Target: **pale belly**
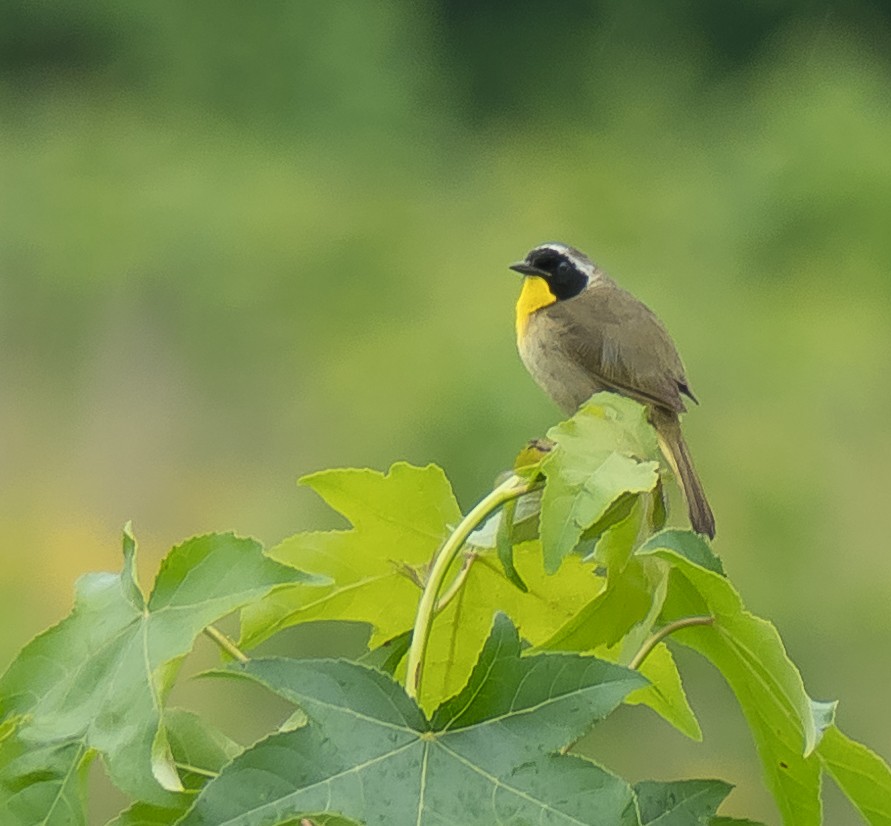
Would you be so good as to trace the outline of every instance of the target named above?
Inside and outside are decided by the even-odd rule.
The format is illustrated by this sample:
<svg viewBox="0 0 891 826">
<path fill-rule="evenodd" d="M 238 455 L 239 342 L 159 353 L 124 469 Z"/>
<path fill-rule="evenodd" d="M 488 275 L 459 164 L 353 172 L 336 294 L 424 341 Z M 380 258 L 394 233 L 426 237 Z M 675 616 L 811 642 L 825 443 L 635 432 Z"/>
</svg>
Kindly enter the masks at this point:
<svg viewBox="0 0 891 826">
<path fill-rule="evenodd" d="M 535 381 L 555 402 L 565 413 L 572 413 L 595 392 L 608 389 L 593 378 L 591 374 L 577 364 L 551 339 L 545 343 L 546 337 L 535 334 L 534 326 L 544 321 L 541 317 L 532 317 L 529 321 L 529 329 L 521 342 L 518 338 L 518 348 L 522 361 Z"/>
</svg>

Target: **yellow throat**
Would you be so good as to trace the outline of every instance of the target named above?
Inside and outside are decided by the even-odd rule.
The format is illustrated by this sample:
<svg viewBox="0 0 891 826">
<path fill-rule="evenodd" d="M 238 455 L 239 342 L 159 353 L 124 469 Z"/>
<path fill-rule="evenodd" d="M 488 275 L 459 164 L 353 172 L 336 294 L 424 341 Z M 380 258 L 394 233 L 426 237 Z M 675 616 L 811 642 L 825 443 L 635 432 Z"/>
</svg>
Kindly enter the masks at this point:
<svg viewBox="0 0 891 826">
<path fill-rule="evenodd" d="M 516 331 L 518 340 L 524 336 L 531 315 L 538 310 L 554 303 L 556 299 L 545 280 L 539 276 L 529 275 L 524 278 L 522 289 L 516 305 Z"/>
</svg>

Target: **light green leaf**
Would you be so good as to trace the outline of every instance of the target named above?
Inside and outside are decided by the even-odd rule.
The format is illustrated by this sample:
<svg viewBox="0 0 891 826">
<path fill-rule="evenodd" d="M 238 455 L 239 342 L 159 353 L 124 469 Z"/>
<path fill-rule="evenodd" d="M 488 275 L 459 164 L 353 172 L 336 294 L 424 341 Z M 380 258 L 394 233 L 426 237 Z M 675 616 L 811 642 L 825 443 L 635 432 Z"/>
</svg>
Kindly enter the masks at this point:
<svg viewBox="0 0 891 826">
<path fill-rule="evenodd" d="M 397 462 L 386 475 L 372 470 L 343 469 L 321 472 L 301 479 L 353 524 L 353 530 L 296 534 L 268 552 L 272 558 L 331 578 L 328 584 L 319 587 L 301 584 L 278 591 L 242 612 L 242 645 L 253 646 L 283 628 L 303 622 L 328 619 L 367 622 L 372 626 L 372 645 L 376 645 L 407 630 L 412 624 L 421 589 L 407 574 L 405 565 L 424 569 L 462 515 L 443 471 L 434 465 L 421 468 Z"/>
<path fill-rule="evenodd" d="M 643 781 L 636 784 L 634 790 L 637 797 L 642 826 L 694 826 L 706 824 L 732 789 L 732 785 L 721 780 L 683 780 L 670 782 Z"/>
<path fill-rule="evenodd" d="M 816 753 L 825 769 L 870 826 L 891 826 L 891 769 L 887 763 L 865 746 L 848 738 L 833 725 L 825 731 Z"/>
<path fill-rule="evenodd" d="M 490 826 L 494 823 L 602 824 L 635 826 L 639 823 L 630 787 L 589 761 L 553 752 L 578 738 L 594 721 L 610 713 L 627 693 L 643 683 L 639 674 L 593 658 L 569 654 L 543 654 L 521 658 L 518 633 L 503 616 L 496 624 L 465 690 L 437 710 L 430 722 L 390 677 L 355 664 L 341 661 L 258 660 L 243 665 L 243 672 L 305 709 L 311 723 L 299 731 L 274 735 L 242 754 L 203 790 L 182 826 L 227 824 L 234 826 L 273 824 L 311 812 L 334 811 L 370 826 L 443 826 L 447 824 Z"/>
<path fill-rule="evenodd" d="M 688 701 L 674 660 L 668 648 L 664 643 L 660 643 L 652 650 L 638 669 L 649 680 L 650 685 L 640 688 L 628 695 L 624 703 L 631 705 L 644 704 L 651 708 L 676 728 L 691 739 L 698 741 L 702 740 L 701 728 Z"/>
<path fill-rule="evenodd" d="M 638 495 L 625 493 L 612 504 L 604 516 L 590 529 L 584 532 L 577 550 L 587 557 L 594 559 L 613 573 L 619 572 L 625 565 L 636 547 L 642 534 L 649 529 L 646 499 Z"/>
<path fill-rule="evenodd" d="M 733 690 L 748 722 L 762 764 L 766 782 L 775 799 L 787 826 L 820 826 L 822 814 L 820 793 L 821 767 L 816 759 L 805 757 L 809 733 L 816 730 L 809 698 L 806 694 L 799 673 L 786 654 L 776 629 L 768 622 L 745 611 L 740 597 L 726 577 L 701 567 L 673 550 L 653 548 L 649 553 L 667 561 L 673 566 L 663 613 L 664 622 L 696 615 L 712 615 L 713 625 L 686 628 L 675 633 L 673 639 L 702 653 L 718 668 Z"/>
<path fill-rule="evenodd" d="M 646 459 L 657 454 L 653 430 L 646 421 L 643 406 L 609 392 L 596 395 L 570 419 L 551 429 L 547 435 L 557 446 L 540 464 L 547 481 L 542 498 L 541 533 L 546 569 L 552 573 L 575 548 L 584 532 L 604 516 L 613 502 L 626 493 L 647 493 L 654 490 L 658 482 L 658 462 Z"/>
<path fill-rule="evenodd" d="M 601 646 L 613 646 L 635 625 L 646 618 L 653 600 L 655 586 L 649 575 L 646 563 L 633 559 L 622 570 L 608 575 L 606 588 L 576 612 L 549 638 L 539 645 L 546 650 L 590 651 Z"/>
<path fill-rule="evenodd" d="M 422 709 L 431 710 L 447 697 L 451 696 L 465 684 L 491 628 L 493 615 L 498 611 L 506 613 L 518 627 L 524 639 L 535 645 L 541 644 L 572 617 L 603 588 L 604 578 L 595 575 L 593 563 L 586 563 L 577 557 L 570 557 L 556 574 L 549 576 L 544 572 L 540 542 L 518 544 L 514 551 L 514 563 L 519 575 L 527 585 L 527 592 L 520 591 L 506 578 L 500 565 L 490 553 L 476 558 L 458 595 L 436 617 L 428 644 L 421 698 Z"/>
<path fill-rule="evenodd" d="M 124 567 L 121 574 L 90 574 L 79 580 L 74 610 L 65 620 L 28 643 L 0 681 L 0 701 L 4 717 L 23 716 L 15 732 L 0 743 L 0 823 L 83 824 L 82 778 L 93 753 L 100 752 L 111 780 L 127 794 L 164 807 L 175 807 L 180 799 L 158 783 L 157 775 L 167 778 L 174 789 L 182 787 L 174 765 L 175 757 L 162 721 L 164 699 L 179 663 L 203 628 L 282 583 L 306 579 L 306 575 L 266 558 L 257 542 L 227 534 L 196 537 L 173 549 L 163 563 L 150 598 L 146 602 L 135 578 L 135 544 L 128 533 L 124 539 Z"/>
<path fill-rule="evenodd" d="M 514 505 L 513 523 L 510 533 L 514 545 L 539 538 L 539 523 L 541 508 L 542 488 L 537 488 L 508 503 L 484 522 L 482 526 L 471 533 L 466 543 L 469 547 L 482 550 L 497 547 L 499 533 L 503 530 L 503 515 L 509 505 Z"/>
</svg>

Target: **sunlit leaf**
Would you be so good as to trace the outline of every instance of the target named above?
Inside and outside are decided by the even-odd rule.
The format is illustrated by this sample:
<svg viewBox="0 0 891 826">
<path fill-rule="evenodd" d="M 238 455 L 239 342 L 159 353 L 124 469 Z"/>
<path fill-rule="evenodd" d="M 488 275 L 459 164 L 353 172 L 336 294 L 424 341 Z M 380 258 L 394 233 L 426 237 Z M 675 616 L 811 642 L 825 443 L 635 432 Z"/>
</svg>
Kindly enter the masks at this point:
<svg viewBox="0 0 891 826">
<path fill-rule="evenodd" d="M 604 578 L 595 575 L 593 563 L 587 563 L 576 557 L 570 557 L 556 574 L 548 576 L 543 569 L 540 542 L 522 543 L 514 549 L 514 563 L 527 588 L 526 592 L 517 589 L 505 576 L 501 567 L 491 554 L 478 557 L 470 568 L 463 587 L 452 602 L 437 615 L 431 633 L 425 665 L 421 704 L 424 709 L 431 710 L 465 684 L 491 628 L 493 615 L 498 611 L 506 613 L 518 627 L 523 638 L 533 645 L 540 645 L 566 623 L 595 595 L 603 588 Z"/>
<path fill-rule="evenodd" d="M 286 627 L 308 621 L 329 619 L 368 622 L 372 627 L 372 644 L 377 645 L 411 627 L 421 590 L 406 568 L 414 565 L 421 573 L 462 515 L 443 471 L 434 465 L 421 468 L 398 462 L 385 474 L 370 470 L 344 469 L 321 472 L 301 479 L 353 524 L 352 530 L 295 534 L 270 551 L 270 556 L 283 562 L 330 578 L 329 584 L 319 587 L 301 584 L 272 593 L 259 604 L 250 606 L 242 613 L 242 644 L 250 647 Z"/>
<path fill-rule="evenodd" d="M 638 670 L 649 680 L 650 684 L 634 691 L 626 698 L 625 703 L 630 705 L 643 704 L 651 708 L 685 735 L 696 741 L 702 741 L 701 729 L 687 698 L 676 665 L 669 649 L 665 644 L 660 643 L 651 651 Z"/>
<path fill-rule="evenodd" d="M 633 626 L 646 618 L 653 600 L 654 584 L 648 572 L 646 563 L 636 559 L 630 561 L 622 570 L 608 576 L 606 587 L 585 605 L 578 610 L 550 637 L 539 645 L 549 650 L 590 651 L 601 646 L 611 646 L 617 643 Z"/>
</svg>

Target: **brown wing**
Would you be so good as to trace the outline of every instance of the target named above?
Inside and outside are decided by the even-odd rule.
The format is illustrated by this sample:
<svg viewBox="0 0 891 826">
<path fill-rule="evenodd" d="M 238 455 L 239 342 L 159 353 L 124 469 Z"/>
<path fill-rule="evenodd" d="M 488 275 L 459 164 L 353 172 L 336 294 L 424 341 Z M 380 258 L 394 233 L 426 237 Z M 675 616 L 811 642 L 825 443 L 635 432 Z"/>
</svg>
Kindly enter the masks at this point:
<svg viewBox="0 0 891 826">
<path fill-rule="evenodd" d="M 687 386 L 683 366 L 674 344 L 662 323 L 643 303 L 610 280 L 600 284 L 594 284 L 577 296 L 551 305 L 545 311 L 562 326 L 562 341 L 568 356 L 592 375 L 592 379 L 644 404 L 655 404 L 679 413 L 685 410 L 681 392 L 693 398 Z"/>
</svg>

